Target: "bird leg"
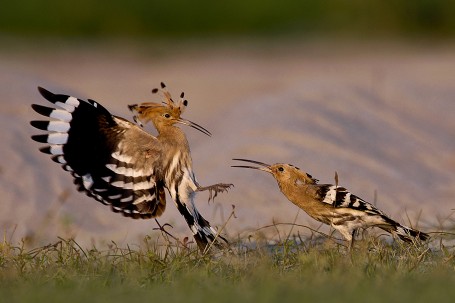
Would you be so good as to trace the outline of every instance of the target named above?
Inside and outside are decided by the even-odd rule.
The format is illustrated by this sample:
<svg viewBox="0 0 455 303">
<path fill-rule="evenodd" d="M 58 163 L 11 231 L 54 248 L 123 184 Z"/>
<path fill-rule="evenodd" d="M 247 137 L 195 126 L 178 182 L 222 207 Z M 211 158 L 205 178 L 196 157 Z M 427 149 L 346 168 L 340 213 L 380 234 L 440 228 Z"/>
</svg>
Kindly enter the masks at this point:
<svg viewBox="0 0 455 303">
<path fill-rule="evenodd" d="M 218 193 L 226 192 L 233 186 L 235 186 L 232 184 L 231 184 L 220 183 L 216 184 L 204 187 L 200 186 L 198 186 L 197 191 L 204 191 L 208 190 L 209 191 L 209 195 L 208 202 L 213 201 L 214 201 L 215 197 L 217 197 Z"/>
</svg>

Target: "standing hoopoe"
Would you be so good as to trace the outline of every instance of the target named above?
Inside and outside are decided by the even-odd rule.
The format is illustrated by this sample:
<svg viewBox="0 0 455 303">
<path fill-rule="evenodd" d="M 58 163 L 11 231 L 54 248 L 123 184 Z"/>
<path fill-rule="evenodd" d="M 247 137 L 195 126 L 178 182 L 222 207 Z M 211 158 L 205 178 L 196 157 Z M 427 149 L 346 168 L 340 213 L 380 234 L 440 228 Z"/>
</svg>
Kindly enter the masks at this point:
<svg viewBox="0 0 455 303">
<path fill-rule="evenodd" d="M 410 242 L 414 239 L 427 240 L 430 235 L 405 226 L 391 219 L 384 213 L 371 204 L 352 194 L 344 188 L 336 185 L 324 184 L 317 184 L 318 180 L 294 166 L 289 164 L 276 164 L 270 165 L 255 161 L 243 159 L 232 159 L 234 160 L 243 161 L 260 165 L 260 167 L 248 166 L 241 165 L 232 167 L 238 167 L 256 169 L 270 173 L 275 178 L 282 193 L 293 203 L 305 211 L 311 217 L 316 220 L 329 225 L 340 232 L 345 239 L 350 242 L 350 248 L 353 245 L 355 233 L 359 228 L 378 227 L 388 232 L 406 242 Z"/>
<path fill-rule="evenodd" d="M 164 104 L 152 103 L 145 103 L 129 106 L 130 110 L 138 113 L 134 118 L 137 123 L 152 121 L 159 134 L 154 137 L 136 125 L 124 119 L 110 114 L 103 106 L 92 100 L 84 101 L 70 96 L 52 93 L 40 87 L 38 89 L 43 97 L 59 108 L 55 109 L 35 104 L 31 107 L 38 113 L 54 120 L 46 121 L 32 121 L 31 125 L 41 130 L 49 131 L 51 133 L 32 136 L 33 140 L 49 145 L 40 149 L 43 153 L 51 154 L 54 161 L 61 164 L 64 170 L 71 172 L 79 191 L 83 191 L 89 196 L 106 205 L 110 205 L 113 211 L 135 219 L 142 218 L 154 218 L 159 216 L 165 211 L 165 188 L 167 188 L 179 211 L 185 218 L 201 251 L 214 240 L 216 245 L 222 244 L 218 239 L 225 241 L 202 215 L 197 210 L 194 201 L 195 191 L 210 190 L 210 198 L 214 198 L 219 192 L 227 191 L 231 184 L 216 184 L 205 188 L 199 185 L 193 172 L 189 145 L 184 132 L 175 124 L 179 123 L 190 126 L 210 136 L 210 132 L 199 125 L 180 117 L 188 103 L 183 97 L 183 92 L 178 103 L 173 102 L 170 94 L 165 89 L 165 85 L 161 82 L 161 91 L 165 99 Z M 154 89 L 152 93 L 157 93 L 159 89 Z"/>
</svg>

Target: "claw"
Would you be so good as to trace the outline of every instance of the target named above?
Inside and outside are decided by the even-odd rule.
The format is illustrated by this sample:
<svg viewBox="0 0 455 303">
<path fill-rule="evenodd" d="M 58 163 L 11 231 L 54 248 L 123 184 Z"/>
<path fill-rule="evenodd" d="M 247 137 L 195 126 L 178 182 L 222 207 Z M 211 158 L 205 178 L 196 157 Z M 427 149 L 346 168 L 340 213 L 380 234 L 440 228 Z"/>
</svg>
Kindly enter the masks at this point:
<svg viewBox="0 0 455 303">
<path fill-rule="evenodd" d="M 228 192 L 229 189 L 234 186 L 233 184 L 229 184 L 219 183 L 220 184 L 215 184 L 210 186 L 204 187 L 198 187 L 197 191 L 203 191 L 208 190 L 209 192 L 208 204 L 211 201 L 215 201 L 213 200 L 217 197 L 218 193 Z"/>
</svg>

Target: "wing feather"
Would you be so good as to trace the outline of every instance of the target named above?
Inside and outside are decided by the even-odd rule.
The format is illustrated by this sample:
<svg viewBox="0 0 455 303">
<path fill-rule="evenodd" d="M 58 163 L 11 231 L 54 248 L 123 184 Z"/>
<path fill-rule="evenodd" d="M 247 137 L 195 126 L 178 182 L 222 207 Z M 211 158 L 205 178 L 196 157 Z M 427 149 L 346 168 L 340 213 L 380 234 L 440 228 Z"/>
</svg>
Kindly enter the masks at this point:
<svg viewBox="0 0 455 303">
<path fill-rule="evenodd" d="M 157 175 L 156 166 L 161 154 L 161 146 L 157 138 L 147 133 L 134 124 L 124 119 L 112 115 L 100 104 L 93 100 L 86 101 L 65 95 L 54 94 L 40 87 L 40 94 L 59 108 L 52 108 L 33 104 L 32 108 L 38 113 L 49 119 L 44 121 L 32 121 L 31 125 L 38 129 L 48 131 L 48 133 L 32 136 L 33 140 L 46 144 L 41 151 L 52 155 L 52 160 L 60 164 L 63 169 L 71 173 L 78 190 L 84 192 L 89 196 L 106 205 L 110 205 L 114 212 L 119 212 L 128 217 L 137 218 L 151 218 L 161 215 L 165 208 L 164 184 Z"/>
<path fill-rule="evenodd" d="M 347 208 L 356 210 L 363 211 L 370 214 L 385 215 L 385 214 L 370 203 L 353 194 L 343 187 L 327 184 L 317 185 L 318 189 L 317 192 L 319 196 L 321 201 L 330 205 L 336 208 Z"/>
</svg>

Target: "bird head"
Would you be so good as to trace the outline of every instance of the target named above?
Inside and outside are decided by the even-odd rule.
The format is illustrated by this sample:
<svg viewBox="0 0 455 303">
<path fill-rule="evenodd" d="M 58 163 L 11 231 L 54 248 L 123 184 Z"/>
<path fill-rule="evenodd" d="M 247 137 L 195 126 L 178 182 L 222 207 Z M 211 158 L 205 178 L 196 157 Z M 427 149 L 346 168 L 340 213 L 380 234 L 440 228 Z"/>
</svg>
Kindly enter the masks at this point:
<svg viewBox="0 0 455 303">
<path fill-rule="evenodd" d="M 285 184 L 293 184 L 297 185 L 302 184 L 315 184 L 319 181 L 307 173 L 302 171 L 297 167 L 290 164 L 278 163 L 270 165 L 258 161 L 243 159 L 233 159 L 233 160 L 246 162 L 256 164 L 260 166 L 240 165 L 235 165 L 231 167 L 235 167 L 255 169 L 267 172 L 271 174 L 277 181 L 280 187 Z"/>
<path fill-rule="evenodd" d="M 162 103 L 147 102 L 139 104 L 128 105 L 130 110 L 138 114 L 134 116 L 134 120 L 141 126 L 151 120 L 159 132 L 160 130 L 178 123 L 189 126 L 200 131 L 206 135 L 211 136 L 211 133 L 203 127 L 195 123 L 180 117 L 189 103 L 184 97 L 183 91 L 178 102 L 174 102 L 170 94 L 166 89 L 165 83 L 161 82 L 161 89 L 156 88 L 151 91 L 155 94 L 161 92 L 163 96 L 164 100 Z"/>
</svg>

